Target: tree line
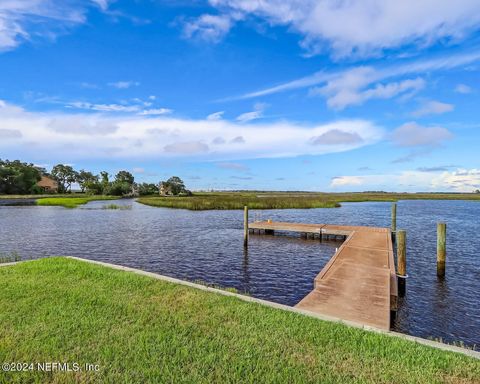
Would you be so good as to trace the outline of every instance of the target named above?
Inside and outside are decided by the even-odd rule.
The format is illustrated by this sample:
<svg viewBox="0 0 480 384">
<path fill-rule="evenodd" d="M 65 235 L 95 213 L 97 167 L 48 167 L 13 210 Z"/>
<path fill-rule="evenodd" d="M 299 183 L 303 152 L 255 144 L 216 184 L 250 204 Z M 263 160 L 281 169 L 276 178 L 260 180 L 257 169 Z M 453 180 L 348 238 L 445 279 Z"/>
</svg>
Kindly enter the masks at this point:
<svg viewBox="0 0 480 384">
<path fill-rule="evenodd" d="M 174 195 L 190 194 L 183 182 L 179 177 L 174 176 L 158 185 L 154 183 L 136 183 L 133 174 L 125 170 L 121 170 L 112 178 L 110 174 L 105 171 L 95 174 L 84 169 L 77 171 L 70 165 L 60 164 L 55 165 L 50 172 L 43 168 L 18 160 L 11 161 L 0 159 L 0 194 L 37 194 L 44 193 L 44 189 L 37 185 L 42 176 L 48 176 L 58 183 L 57 193 L 72 193 L 72 184 L 77 184 L 83 193 L 99 195 L 125 196 L 148 195 L 158 194 L 160 186 L 165 194 Z"/>
</svg>

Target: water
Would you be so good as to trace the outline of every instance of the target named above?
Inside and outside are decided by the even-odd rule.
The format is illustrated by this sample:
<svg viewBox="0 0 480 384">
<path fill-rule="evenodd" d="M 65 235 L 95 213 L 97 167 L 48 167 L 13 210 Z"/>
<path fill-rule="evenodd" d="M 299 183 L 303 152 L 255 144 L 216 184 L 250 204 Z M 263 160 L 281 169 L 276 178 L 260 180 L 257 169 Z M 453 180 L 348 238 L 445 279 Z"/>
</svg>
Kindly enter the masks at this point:
<svg viewBox="0 0 480 384">
<path fill-rule="evenodd" d="M 339 242 L 323 242 L 280 236 L 251 236 L 248 251 L 243 250 L 243 211 L 190 211 L 148 207 L 128 200 L 122 200 L 114 203 L 132 205 L 130 210 L 101 210 L 105 202 L 92 202 L 83 207 L 75 209 L 30 206 L 14 207 L 0 207 L 0 252 L 18 252 L 24 259 L 56 255 L 69 255 L 115 263 L 192 281 L 200 280 L 206 283 L 235 288 L 256 297 L 293 306 L 312 289 L 314 278 L 334 253 Z M 400 307 L 394 325 L 396 331 L 427 338 L 440 338 L 447 342 L 461 342 L 480 348 L 480 257 L 477 251 L 480 247 L 479 229 L 480 203 L 464 201 L 400 201 L 398 205 L 398 228 L 407 229 L 407 268 L 409 276 L 406 295 L 400 302 Z M 362 203 L 345 203 L 337 209 L 285 210 L 251 211 L 251 218 L 310 223 L 377 226 L 388 227 L 390 223 L 390 203 L 366 202 Z M 436 275 L 436 225 L 438 221 L 447 221 L 447 267 L 445 279 L 439 280 Z"/>
</svg>

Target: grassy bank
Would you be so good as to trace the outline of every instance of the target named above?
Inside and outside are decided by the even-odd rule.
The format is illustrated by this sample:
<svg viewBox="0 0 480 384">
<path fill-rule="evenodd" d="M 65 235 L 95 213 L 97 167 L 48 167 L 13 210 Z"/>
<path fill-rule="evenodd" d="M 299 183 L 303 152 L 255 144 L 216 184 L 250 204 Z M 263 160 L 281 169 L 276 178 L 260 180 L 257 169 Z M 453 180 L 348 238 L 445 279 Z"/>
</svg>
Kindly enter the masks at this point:
<svg viewBox="0 0 480 384">
<path fill-rule="evenodd" d="M 42 206 L 61 206 L 67 208 L 75 208 L 79 206 L 87 203 L 91 201 L 102 200 L 109 200 L 118 199 L 118 197 L 106 196 L 84 196 L 82 197 L 55 197 L 41 198 L 36 201 L 36 204 Z"/>
<path fill-rule="evenodd" d="M 177 382 L 208 383 L 241 382 L 387 383 L 433 383 L 448 382 L 477 383 L 480 376 L 480 361 L 449 352 L 445 352 L 403 340 L 319 320 L 212 293 L 69 259 L 51 258 L 0 268 L 0 362 L 70 362 L 99 364 L 99 372 L 67 372 L 59 373 L 23 372 L 0 372 L 0 382 L 10 383 L 125 382 L 146 383 Z"/>
<path fill-rule="evenodd" d="M 137 201 L 143 204 L 158 207 L 178 208 L 194 210 L 225 209 L 242 209 L 246 205 L 252 209 L 277 209 L 328 208 L 339 207 L 342 202 L 387 201 L 431 199 L 438 200 L 475 200 L 480 201 L 480 194 L 442 194 L 438 193 L 424 194 L 390 193 L 338 193 L 274 192 L 217 192 L 215 193 L 197 193 L 189 197 L 141 197 Z"/>
<path fill-rule="evenodd" d="M 298 196 L 287 194 L 275 196 L 264 195 L 255 193 L 200 193 L 187 197 L 143 197 L 136 200 L 143 204 L 157 207 L 178 208 L 194 210 L 211 210 L 216 209 L 220 210 L 233 209 L 242 209 L 246 205 L 252 209 L 280 209 L 295 208 L 299 209 L 306 208 L 332 208 L 340 205 L 337 202 L 326 199 L 316 194 Z"/>
</svg>

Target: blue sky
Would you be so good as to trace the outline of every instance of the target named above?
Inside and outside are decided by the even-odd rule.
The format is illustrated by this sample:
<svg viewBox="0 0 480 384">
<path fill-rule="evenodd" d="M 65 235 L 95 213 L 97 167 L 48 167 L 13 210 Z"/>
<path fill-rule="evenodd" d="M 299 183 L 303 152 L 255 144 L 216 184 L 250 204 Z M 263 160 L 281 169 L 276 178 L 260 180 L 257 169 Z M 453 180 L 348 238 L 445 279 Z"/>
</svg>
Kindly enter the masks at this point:
<svg viewBox="0 0 480 384">
<path fill-rule="evenodd" d="M 191 189 L 246 189 L 344 191 L 382 190 L 389 191 L 472 191 L 480 187 L 479 143 L 480 125 L 477 111 L 480 100 L 480 2 L 471 0 L 340 1 L 216 0 L 205 1 L 133 0 L 9 0 L 0 2 L 0 158 L 21 159 L 50 168 L 60 162 L 95 171 L 129 169 L 139 181 L 155 182 L 175 174 L 183 178 Z"/>
</svg>

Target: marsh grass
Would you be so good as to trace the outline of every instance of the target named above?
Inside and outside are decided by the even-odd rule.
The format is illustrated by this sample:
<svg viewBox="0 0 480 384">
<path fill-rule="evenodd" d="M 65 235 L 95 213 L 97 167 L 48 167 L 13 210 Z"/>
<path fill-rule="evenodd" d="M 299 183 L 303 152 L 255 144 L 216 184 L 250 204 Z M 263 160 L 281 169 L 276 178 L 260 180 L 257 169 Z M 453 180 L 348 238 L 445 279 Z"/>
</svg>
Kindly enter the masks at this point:
<svg viewBox="0 0 480 384">
<path fill-rule="evenodd" d="M 156 207 L 177 208 L 193 210 L 210 210 L 243 209 L 245 205 L 252 209 L 297 209 L 320 208 L 331 208 L 340 207 L 341 202 L 353 202 L 380 201 L 391 202 L 401 200 L 473 200 L 480 201 L 480 194 L 415 193 L 318 193 L 296 192 L 216 192 L 214 193 L 196 193 L 192 196 L 186 197 L 162 197 L 158 196 L 142 197 L 136 200 L 140 203 Z"/>
<path fill-rule="evenodd" d="M 70 259 L 50 258 L 0 268 L 0 362 L 56 361 L 100 364 L 100 372 L 0 372 L 0 383 L 177 383 L 477 383 L 480 376 L 480 361 L 462 355 L 435 349 L 405 340 L 350 327 L 337 323 L 327 322 L 213 293 Z"/>
<path fill-rule="evenodd" d="M 79 206 L 79 205 L 83 205 L 91 201 L 104 200 L 109 200 L 118 199 L 118 197 L 106 196 L 86 196 L 82 197 L 55 197 L 41 198 L 36 201 L 36 204 L 40 206 L 61 206 L 67 208 L 75 208 Z"/>
<path fill-rule="evenodd" d="M 15 262 L 23 260 L 22 259 L 22 257 L 15 251 L 11 251 L 13 252 L 7 253 L 0 252 L 0 264 L 5 263 Z"/>
<path fill-rule="evenodd" d="M 133 206 L 129 205 L 121 205 L 115 204 L 111 203 L 113 204 L 104 205 L 103 204 L 102 209 L 109 210 L 131 210 Z"/>
<path fill-rule="evenodd" d="M 219 210 L 242 209 L 247 206 L 251 209 L 278 209 L 295 208 L 299 209 L 306 208 L 332 208 L 340 205 L 335 202 L 316 195 L 300 196 L 291 195 L 273 196 L 264 196 L 253 193 L 211 193 L 209 194 L 197 194 L 187 197 L 144 197 L 137 200 L 140 203 L 156 207 L 179 208 L 194 210 Z"/>
</svg>

